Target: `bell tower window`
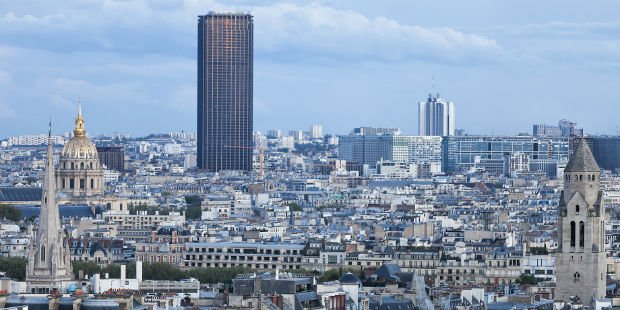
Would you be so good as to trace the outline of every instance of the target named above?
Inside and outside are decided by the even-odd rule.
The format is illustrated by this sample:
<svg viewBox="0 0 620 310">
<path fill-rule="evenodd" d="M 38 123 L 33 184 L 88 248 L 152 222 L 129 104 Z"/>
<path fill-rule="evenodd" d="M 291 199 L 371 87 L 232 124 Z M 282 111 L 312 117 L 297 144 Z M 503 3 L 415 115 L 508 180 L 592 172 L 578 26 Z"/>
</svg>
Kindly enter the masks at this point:
<svg viewBox="0 0 620 310">
<path fill-rule="evenodd" d="M 580 228 L 579 234 L 580 232 L 579 239 L 579 245 L 580 247 L 584 247 L 585 241 L 584 243 L 585 235 L 584 222 L 582 221 L 581 220 L 579 226 L 580 226 L 579 230 Z"/>
<path fill-rule="evenodd" d="M 573 247 L 575 246 L 575 231 L 576 225 L 574 221 L 571 221 L 570 224 L 570 246 Z"/>
</svg>

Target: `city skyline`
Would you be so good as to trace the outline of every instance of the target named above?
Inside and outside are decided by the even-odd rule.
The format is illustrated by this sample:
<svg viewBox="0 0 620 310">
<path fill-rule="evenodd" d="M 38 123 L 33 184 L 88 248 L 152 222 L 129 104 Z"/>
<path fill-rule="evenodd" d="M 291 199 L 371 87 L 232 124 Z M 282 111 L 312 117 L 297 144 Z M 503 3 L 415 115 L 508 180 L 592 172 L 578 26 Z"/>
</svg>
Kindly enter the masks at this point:
<svg viewBox="0 0 620 310">
<path fill-rule="evenodd" d="M 183 130 L 195 132 L 195 120 L 196 17 L 212 10 L 240 10 L 253 12 L 256 24 L 255 130 L 307 128 L 314 124 L 322 124 L 326 133 L 344 133 L 361 125 L 399 127 L 405 133 L 416 133 L 417 103 L 433 90 L 432 75 L 436 77 L 435 90 L 459 105 L 459 118 L 456 128 L 475 134 L 512 134 L 529 131 L 533 123 L 554 123 L 563 117 L 574 121 L 588 133 L 618 134 L 619 96 L 617 86 L 620 81 L 618 56 L 620 15 L 617 3 L 610 1 L 580 6 L 578 2 L 554 2 L 535 5 L 541 10 L 531 11 L 534 1 L 504 6 L 483 0 L 466 4 L 455 2 L 394 2 L 393 7 L 368 2 L 267 2 L 257 6 L 249 2 L 110 2 L 92 3 L 64 2 L 57 6 L 27 3 L 0 4 L 0 131 L 2 136 L 43 133 L 50 113 L 55 123 L 65 124 L 69 122 L 78 97 L 82 97 L 92 132 L 127 132 L 133 135 Z M 346 117 L 354 109 L 356 117 Z"/>
</svg>

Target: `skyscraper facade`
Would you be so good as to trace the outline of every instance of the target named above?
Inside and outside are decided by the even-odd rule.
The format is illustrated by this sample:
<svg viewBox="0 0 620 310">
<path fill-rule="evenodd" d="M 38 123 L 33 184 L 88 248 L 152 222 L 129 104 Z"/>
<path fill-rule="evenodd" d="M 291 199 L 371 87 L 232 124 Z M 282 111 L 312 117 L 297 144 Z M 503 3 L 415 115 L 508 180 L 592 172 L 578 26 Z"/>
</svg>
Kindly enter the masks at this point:
<svg viewBox="0 0 620 310">
<path fill-rule="evenodd" d="M 252 169 L 253 134 L 253 16 L 247 13 L 221 13 L 211 12 L 198 18 L 198 57 L 197 118 L 198 145 L 197 162 L 198 168 L 213 172 L 224 170 L 243 170 L 248 171 Z"/>
<path fill-rule="evenodd" d="M 419 136 L 453 136 L 455 132 L 455 110 L 454 103 L 441 98 L 438 93 L 435 97 L 430 93 L 426 102 L 419 102 L 418 108 L 419 120 Z"/>
</svg>

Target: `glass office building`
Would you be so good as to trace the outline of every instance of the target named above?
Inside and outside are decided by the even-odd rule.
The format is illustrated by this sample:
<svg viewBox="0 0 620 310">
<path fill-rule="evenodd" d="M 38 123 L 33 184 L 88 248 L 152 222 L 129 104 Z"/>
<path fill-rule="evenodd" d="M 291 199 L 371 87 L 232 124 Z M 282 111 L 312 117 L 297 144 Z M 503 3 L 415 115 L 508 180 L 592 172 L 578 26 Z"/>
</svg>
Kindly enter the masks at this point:
<svg viewBox="0 0 620 310">
<path fill-rule="evenodd" d="M 564 162 L 568 160 L 569 154 L 569 138 L 565 137 L 556 137 L 550 138 L 526 136 L 452 136 L 443 138 L 442 149 L 442 163 L 443 171 L 447 173 L 453 173 L 465 171 L 475 166 L 476 162 L 492 160 L 501 160 L 507 155 L 511 155 L 517 153 L 523 153 L 527 155 L 529 159 L 538 160 L 555 160 L 559 162 Z"/>
<path fill-rule="evenodd" d="M 600 168 L 605 170 L 609 170 L 615 173 L 620 172 L 620 136 L 589 136 L 584 138 L 588 144 Z M 580 139 L 581 138 L 573 138 L 571 141 L 571 150 L 576 148 Z"/>
<path fill-rule="evenodd" d="M 388 161 L 414 163 L 441 163 L 441 144 L 442 138 L 435 136 L 412 136 L 385 134 L 372 134 L 366 135 L 354 134 L 343 136 L 339 136 L 338 153 L 338 158 L 344 160 L 356 162 L 369 165 L 369 167 L 374 168 L 379 160 Z"/>
<path fill-rule="evenodd" d="M 247 13 L 221 13 L 211 12 L 198 18 L 198 68 L 197 107 L 197 164 L 199 168 L 211 172 L 217 172 L 223 170 L 243 170 L 248 171 L 252 169 L 253 134 L 253 16 Z"/>
</svg>

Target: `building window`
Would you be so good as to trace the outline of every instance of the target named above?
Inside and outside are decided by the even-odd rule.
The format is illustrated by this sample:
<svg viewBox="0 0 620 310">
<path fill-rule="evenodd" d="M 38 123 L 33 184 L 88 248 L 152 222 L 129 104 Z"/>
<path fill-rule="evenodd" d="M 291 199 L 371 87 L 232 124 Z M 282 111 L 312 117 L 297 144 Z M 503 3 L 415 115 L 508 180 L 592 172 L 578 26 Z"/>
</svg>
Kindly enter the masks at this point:
<svg viewBox="0 0 620 310">
<path fill-rule="evenodd" d="M 570 226 L 570 246 L 573 247 L 575 246 L 575 226 L 576 226 L 574 221 L 571 221 Z"/>
<path fill-rule="evenodd" d="M 76 188 L 75 187 L 75 182 L 74 178 L 70 178 L 70 184 L 69 188 L 72 189 Z"/>
<path fill-rule="evenodd" d="M 44 262 L 45 260 L 45 246 L 42 246 L 41 249 L 41 253 L 40 258 L 41 262 Z"/>
<path fill-rule="evenodd" d="M 579 214 L 580 208 L 580 206 L 578 205 L 576 205 L 575 210 L 576 214 Z"/>
<path fill-rule="evenodd" d="M 94 187 L 94 179 L 90 179 L 90 188 L 93 189 Z"/>
<path fill-rule="evenodd" d="M 579 241 L 580 247 L 584 247 L 584 234 L 585 236 L 584 222 L 582 221 L 580 221 L 580 239 Z"/>
<path fill-rule="evenodd" d="M 80 189 L 84 189 L 85 187 L 85 180 L 81 178 L 80 181 Z"/>
</svg>

